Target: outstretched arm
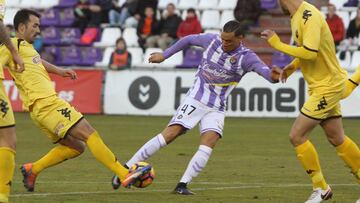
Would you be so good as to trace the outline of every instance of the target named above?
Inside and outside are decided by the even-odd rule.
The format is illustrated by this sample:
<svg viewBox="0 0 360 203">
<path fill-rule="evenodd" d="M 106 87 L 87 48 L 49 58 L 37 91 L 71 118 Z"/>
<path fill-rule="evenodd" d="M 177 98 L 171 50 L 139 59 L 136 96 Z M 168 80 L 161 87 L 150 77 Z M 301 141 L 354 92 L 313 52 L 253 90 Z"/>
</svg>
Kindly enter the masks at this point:
<svg viewBox="0 0 360 203">
<path fill-rule="evenodd" d="M 279 81 L 279 77 L 280 71 L 276 68 L 272 69 L 267 66 L 254 52 L 248 52 L 244 57 L 242 62 L 242 66 L 245 71 L 250 72 L 250 71 L 258 73 L 260 75 L 267 80 L 272 83 L 275 83 Z"/>
<path fill-rule="evenodd" d="M 297 58 L 308 60 L 312 60 L 316 59 L 317 55 L 317 50 L 314 50 L 307 47 L 306 46 L 298 47 L 293 46 L 283 43 L 275 32 L 271 30 L 266 30 L 261 33 L 262 37 L 262 38 L 267 40 L 270 46 L 271 46 L 275 49 L 289 55 L 294 57 Z"/>
<path fill-rule="evenodd" d="M 157 53 L 152 53 L 149 59 L 149 63 L 160 63 L 162 62 L 176 53 L 192 45 L 201 47 L 206 48 L 210 43 L 216 36 L 217 35 L 211 34 L 198 34 L 194 35 L 189 35 L 185 37 L 180 39 L 174 44 L 167 49 L 162 53 L 156 52 Z"/>
<path fill-rule="evenodd" d="M 77 79 L 77 75 L 76 72 L 70 69 L 68 69 L 60 68 L 44 60 L 42 60 L 42 64 L 43 64 L 47 72 L 56 74 L 57 75 L 64 77 L 71 77 L 71 79 Z"/>
</svg>

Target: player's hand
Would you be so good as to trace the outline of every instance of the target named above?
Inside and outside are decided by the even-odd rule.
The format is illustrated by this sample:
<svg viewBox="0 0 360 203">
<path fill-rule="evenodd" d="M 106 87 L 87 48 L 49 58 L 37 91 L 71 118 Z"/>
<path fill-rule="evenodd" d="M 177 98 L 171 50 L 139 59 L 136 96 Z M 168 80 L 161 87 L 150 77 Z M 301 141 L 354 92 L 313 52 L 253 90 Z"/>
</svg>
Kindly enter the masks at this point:
<svg viewBox="0 0 360 203">
<path fill-rule="evenodd" d="M 268 40 L 273 36 L 276 34 L 273 30 L 266 29 L 268 30 L 263 30 L 265 31 L 261 32 L 261 38 L 267 40 Z"/>
<path fill-rule="evenodd" d="M 12 52 L 12 55 L 14 63 L 14 67 L 15 71 L 20 73 L 24 71 L 25 70 L 24 65 L 24 63 L 22 59 L 19 55 L 18 52 L 14 52 L 13 54 Z"/>
<path fill-rule="evenodd" d="M 279 82 L 281 73 L 282 71 L 282 69 L 277 66 L 273 66 L 271 70 L 271 77 L 272 81 L 277 82 Z"/>
<path fill-rule="evenodd" d="M 165 58 L 162 53 L 156 52 L 154 54 L 153 52 L 150 56 L 148 61 L 150 62 L 148 63 L 160 63 L 164 61 L 165 59 Z"/>
<path fill-rule="evenodd" d="M 62 69 L 61 72 L 60 76 L 61 75 L 63 77 L 69 77 L 74 80 L 77 79 L 77 75 L 75 71 L 71 69 Z"/>
<path fill-rule="evenodd" d="M 286 69 L 282 70 L 281 70 L 279 78 L 280 82 L 285 83 L 286 83 L 286 82 L 288 78 L 288 76 L 285 70 Z"/>
</svg>

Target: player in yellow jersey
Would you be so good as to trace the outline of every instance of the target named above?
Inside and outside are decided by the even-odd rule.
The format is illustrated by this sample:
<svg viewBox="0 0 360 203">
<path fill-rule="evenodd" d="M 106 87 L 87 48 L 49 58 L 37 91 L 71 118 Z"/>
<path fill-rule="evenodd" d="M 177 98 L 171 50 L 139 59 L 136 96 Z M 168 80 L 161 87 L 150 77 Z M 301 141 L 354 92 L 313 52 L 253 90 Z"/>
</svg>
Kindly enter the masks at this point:
<svg viewBox="0 0 360 203">
<path fill-rule="evenodd" d="M 103 142 L 98 133 L 77 110 L 68 103 L 61 99 L 57 96 L 52 83 L 48 75 L 48 72 L 67 77 L 77 78 L 74 71 L 59 68 L 41 59 L 40 56 L 33 47 L 32 44 L 35 39 L 40 33 L 40 15 L 36 12 L 31 10 L 23 9 L 16 13 L 14 20 L 14 25 L 16 32 L 16 37 L 12 39 L 12 43 L 17 47 L 20 55 L 24 61 L 25 69 L 22 73 L 18 73 L 10 68 L 14 66 L 10 58 L 11 54 L 7 49 L 0 47 L 1 56 L 0 61 L 2 65 L 8 65 L 12 76 L 18 89 L 25 108 L 29 110 L 32 119 L 35 123 L 53 142 L 58 144 L 41 159 L 33 163 L 24 164 L 20 169 L 24 177 L 24 185 L 29 191 L 33 191 L 36 178 L 39 173 L 46 168 L 60 163 L 66 160 L 79 156 L 84 150 L 85 146 L 89 148 L 94 157 L 105 166 L 121 177 L 123 186 L 129 186 L 136 178 L 149 170 L 149 168 L 144 168 L 133 173 L 129 174 L 128 170 L 119 163 L 114 155 Z"/>
<path fill-rule="evenodd" d="M 335 47 L 333 38 L 329 28 L 325 20 L 319 10 L 312 5 L 302 0 L 278 0 L 285 13 L 291 15 L 291 24 L 292 34 L 298 46 L 291 46 L 283 43 L 274 31 L 266 30 L 262 32 L 262 38 L 266 39 L 272 47 L 295 58 L 293 62 L 283 71 L 281 71 L 281 75 L 288 75 L 299 66 L 309 87 L 309 97 L 303 106 L 299 115 L 295 121 L 290 132 L 290 139 L 295 149 L 297 156 L 308 174 L 311 178 L 314 191 L 306 202 L 309 203 L 316 203 L 331 198 L 332 194 L 331 188 L 326 182 L 322 173 L 317 153 L 314 146 L 308 139 L 309 133 L 319 124 L 323 129 L 329 141 L 336 149 L 338 154 L 345 162 L 359 182 L 360 180 L 360 151 L 357 145 L 348 137 L 344 133 L 342 123 L 340 102 L 346 89 L 347 74 L 345 70 L 341 68 L 335 54 Z"/>
<path fill-rule="evenodd" d="M 8 202 L 8 198 L 9 194 L 15 165 L 16 136 L 15 131 L 15 122 L 13 113 L 12 108 L 5 90 L 3 83 L 4 77 L 2 68 L 0 68 L 0 202 Z M 16 65 L 14 67 L 17 71 L 21 72 L 24 70 L 24 66 L 23 62 L 18 53 L 16 49 L 11 42 L 7 32 L 3 23 L 3 20 L 5 12 L 5 0 L 0 0 L 0 44 L 5 45 L 12 57 L 12 59 Z M 0 56 L 4 53 L 0 52 Z"/>
</svg>

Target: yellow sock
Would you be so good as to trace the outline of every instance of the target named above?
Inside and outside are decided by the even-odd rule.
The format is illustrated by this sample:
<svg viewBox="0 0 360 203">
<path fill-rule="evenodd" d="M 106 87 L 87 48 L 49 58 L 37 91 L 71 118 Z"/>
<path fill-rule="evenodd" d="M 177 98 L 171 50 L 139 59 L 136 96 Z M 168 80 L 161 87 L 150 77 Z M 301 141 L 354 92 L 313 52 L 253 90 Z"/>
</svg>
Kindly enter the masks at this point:
<svg viewBox="0 0 360 203">
<path fill-rule="evenodd" d="M 0 202 L 8 202 L 8 197 L 10 193 L 10 189 L 15 167 L 15 151 L 12 149 L 4 147 L 0 147 Z"/>
<path fill-rule="evenodd" d="M 104 165 L 111 170 L 119 177 L 121 181 L 125 179 L 127 174 L 128 174 L 128 169 L 127 169 L 120 164 L 115 156 L 110 150 L 103 142 L 98 133 L 95 130 L 95 132 L 91 134 L 86 143 L 88 147 L 92 153 L 95 158 Z"/>
<path fill-rule="evenodd" d="M 338 154 L 344 161 L 347 165 L 349 167 L 350 167 L 354 175 L 355 175 L 359 182 L 360 184 L 360 151 L 358 147 L 349 137 L 345 137 L 345 139 L 344 143 L 336 147 L 337 152 Z"/>
<path fill-rule="evenodd" d="M 300 145 L 295 148 L 298 159 L 299 159 L 307 173 L 311 178 L 314 190 L 316 188 L 328 189 L 327 188 L 328 186 L 325 180 L 321 171 L 318 155 L 312 143 L 309 140 L 304 143 Z"/>
<path fill-rule="evenodd" d="M 47 168 L 58 164 L 68 159 L 71 159 L 81 154 L 76 150 L 66 146 L 62 145 L 58 145 L 48 152 L 47 154 L 37 161 L 33 163 L 32 170 L 33 174 L 38 174 L 43 170 Z"/>
<path fill-rule="evenodd" d="M 342 96 L 342 99 L 347 98 L 354 90 L 360 83 L 360 65 L 353 74 L 346 82 L 346 88 Z"/>
</svg>

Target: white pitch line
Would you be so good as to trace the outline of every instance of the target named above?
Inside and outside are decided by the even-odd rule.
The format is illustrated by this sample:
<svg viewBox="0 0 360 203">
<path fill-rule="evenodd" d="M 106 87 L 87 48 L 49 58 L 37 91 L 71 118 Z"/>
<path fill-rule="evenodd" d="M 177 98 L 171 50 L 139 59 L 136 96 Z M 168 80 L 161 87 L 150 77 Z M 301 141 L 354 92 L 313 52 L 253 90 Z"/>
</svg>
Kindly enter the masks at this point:
<svg viewBox="0 0 360 203">
<path fill-rule="evenodd" d="M 107 194 L 128 193 L 147 193 L 152 192 L 150 193 L 157 192 L 171 192 L 171 190 L 167 189 L 139 190 L 141 189 L 137 190 L 122 190 L 121 192 L 117 191 L 95 191 L 91 192 L 85 191 L 73 192 L 51 193 L 26 193 L 14 194 L 10 196 L 13 197 L 24 197 L 45 196 L 43 197 L 50 196 L 54 196 L 73 195 L 77 195 L 98 194 Z M 279 188 L 300 187 L 310 187 L 313 185 L 309 184 L 263 184 L 261 185 L 245 185 L 241 186 L 223 187 L 201 188 L 194 188 L 191 190 L 196 191 L 217 190 L 224 190 L 245 189 L 266 188 Z M 331 186 L 345 186 L 347 187 L 358 186 L 358 184 L 331 184 Z"/>
</svg>

